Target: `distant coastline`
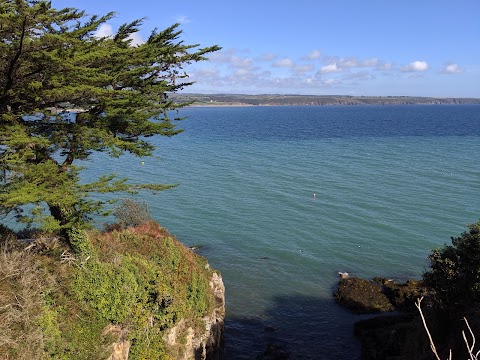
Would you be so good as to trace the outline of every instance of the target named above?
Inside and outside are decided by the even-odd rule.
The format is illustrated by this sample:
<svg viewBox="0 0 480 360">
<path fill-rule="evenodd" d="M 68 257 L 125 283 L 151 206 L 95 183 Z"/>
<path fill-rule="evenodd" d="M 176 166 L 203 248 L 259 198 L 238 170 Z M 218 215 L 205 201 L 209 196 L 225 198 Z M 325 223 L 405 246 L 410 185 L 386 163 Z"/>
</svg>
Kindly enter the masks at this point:
<svg viewBox="0 0 480 360">
<path fill-rule="evenodd" d="M 195 94 L 173 94 L 169 95 L 169 99 L 179 103 L 193 103 L 189 106 L 304 106 L 339 105 L 456 105 L 471 104 L 480 105 L 480 98 L 430 97 L 390 96 L 355 96 L 333 95 L 253 95 L 231 94 Z"/>
</svg>

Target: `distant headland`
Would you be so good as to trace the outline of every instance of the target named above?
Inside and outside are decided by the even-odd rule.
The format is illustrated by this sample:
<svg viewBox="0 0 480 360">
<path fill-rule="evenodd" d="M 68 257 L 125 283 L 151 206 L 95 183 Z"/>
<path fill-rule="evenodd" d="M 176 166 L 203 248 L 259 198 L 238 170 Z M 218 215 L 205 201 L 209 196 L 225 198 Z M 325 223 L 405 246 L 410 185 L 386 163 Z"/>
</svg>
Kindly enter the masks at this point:
<svg viewBox="0 0 480 360">
<path fill-rule="evenodd" d="M 285 106 L 330 105 L 392 105 L 429 104 L 480 104 L 480 98 L 431 97 L 391 96 L 358 96 L 336 95 L 279 95 L 275 94 L 271 95 L 267 94 L 257 95 L 229 94 L 177 94 L 169 95 L 169 99 L 179 103 L 192 102 L 192 106 Z"/>
</svg>

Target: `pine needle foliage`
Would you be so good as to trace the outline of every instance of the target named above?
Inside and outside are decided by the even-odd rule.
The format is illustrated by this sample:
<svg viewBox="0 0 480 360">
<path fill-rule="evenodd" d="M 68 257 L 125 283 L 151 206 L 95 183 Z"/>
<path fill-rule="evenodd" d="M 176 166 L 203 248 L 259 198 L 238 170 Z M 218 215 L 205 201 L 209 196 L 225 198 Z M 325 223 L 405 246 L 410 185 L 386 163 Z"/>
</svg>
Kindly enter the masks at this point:
<svg viewBox="0 0 480 360">
<path fill-rule="evenodd" d="M 87 160 L 93 152 L 103 152 L 116 157 L 126 152 L 139 156 L 150 156 L 154 149 L 149 137 L 157 135 L 171 137 L 181 132 L 176 123 L 180 118 L 170 118 L 171 111 L 183 106 L 168 99 L 168 95 L 191 85 L 184 69 L 185 65 L 207 59 L 207 55 L 221 48 L 217 46 L 203 47 L 185 44 L 180 38 L 182 33 L 177 23 L 161 31 L 153 30 L 145 42 L 137 45 L 132 44 L 132 35 L 138 32 L 142 24 L 142 18 L 121 26 L 113 36 L 99 38 L 95 32 L 115 15 L 111 12 L 103 16 L 87 16 L 84 11 L 73 8 L 54 9 L 49 1 L 27 0 L 0 0 L 0 213 L 14 212 L 21 221 L 40 223 L 45 230 L 58 231 L 67 237 L 71 227 L 81 228 L 87 224 L 91 215 L 101 213 L 102 203 L 88 197 L 94 192 L 135 192 L 142 189 L 157 191 L 173 186 L 158 184 L 130 184 L 127 179 L 117 179 L 113 176 L 105 176 L 92 183 L 80 185 L 79 176 L 81 169 L 77 161 Z M 31 210 L 24 217 L 22 212 L 26 207 Z"/>
</svg>

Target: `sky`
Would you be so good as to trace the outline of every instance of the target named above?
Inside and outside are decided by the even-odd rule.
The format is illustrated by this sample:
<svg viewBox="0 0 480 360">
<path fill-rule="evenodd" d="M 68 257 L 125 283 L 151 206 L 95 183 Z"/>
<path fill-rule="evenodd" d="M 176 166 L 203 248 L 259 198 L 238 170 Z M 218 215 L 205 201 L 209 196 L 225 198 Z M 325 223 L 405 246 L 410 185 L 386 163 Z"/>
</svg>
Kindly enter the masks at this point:
<svg viewBox="0 0 480 360">
<path fill-rule="evenodd" d="M 294 1 L 252 0 L 233 1 L 219 0 L 203 0 L 161 1 L 157 0 L 113 1 L 83 0 L 52 0 L 54 8 L 74 7 L 84 10 L 90 15 L 97 14 L 102 15 L 114 10 L 117 16 L 99 29 L 99 33 L 108 35 L 122 24 L 144 17 L 144 24 L 134 40 L 141 43 L 154 28 L 163 29 L 175 23 L 180 23 L 181 39 L 187 44 L 198 44 L 202 47 L 218 44 L 223 49 L 210 55 L 208 61 L 189 65 L 186 70 L 194 84 L 183 91 L 193 93 L 280 94 L 387 96 L 480 97 L 480 0 L 407 0 L 397 1 L 375 0 L 298 0 Z"/>
</svg>

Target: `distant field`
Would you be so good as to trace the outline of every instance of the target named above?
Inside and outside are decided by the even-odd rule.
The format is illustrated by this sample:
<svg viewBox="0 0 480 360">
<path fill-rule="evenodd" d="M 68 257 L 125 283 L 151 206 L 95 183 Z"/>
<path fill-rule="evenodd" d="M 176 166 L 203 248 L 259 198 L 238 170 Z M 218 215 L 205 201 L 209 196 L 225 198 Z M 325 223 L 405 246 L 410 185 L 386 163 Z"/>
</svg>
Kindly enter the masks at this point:
<svg viewBox="0 0 480 360">
<path fill-rule="evenodd" d="M 173 94 L 168 97 L 177 102 L 192 102 L 192 105 L 213 106 L 252 106 L 305 105 L 390 105 L 413 104 L 480 104 L 480 99 L 476 98 L 447 98 L 425 97 L 393 96 L 378 97 L 370 96 L 338 96 L 327 95 L 323 96 L 311 95 L 248 95 L 226 94 Z"/>
</svg>

